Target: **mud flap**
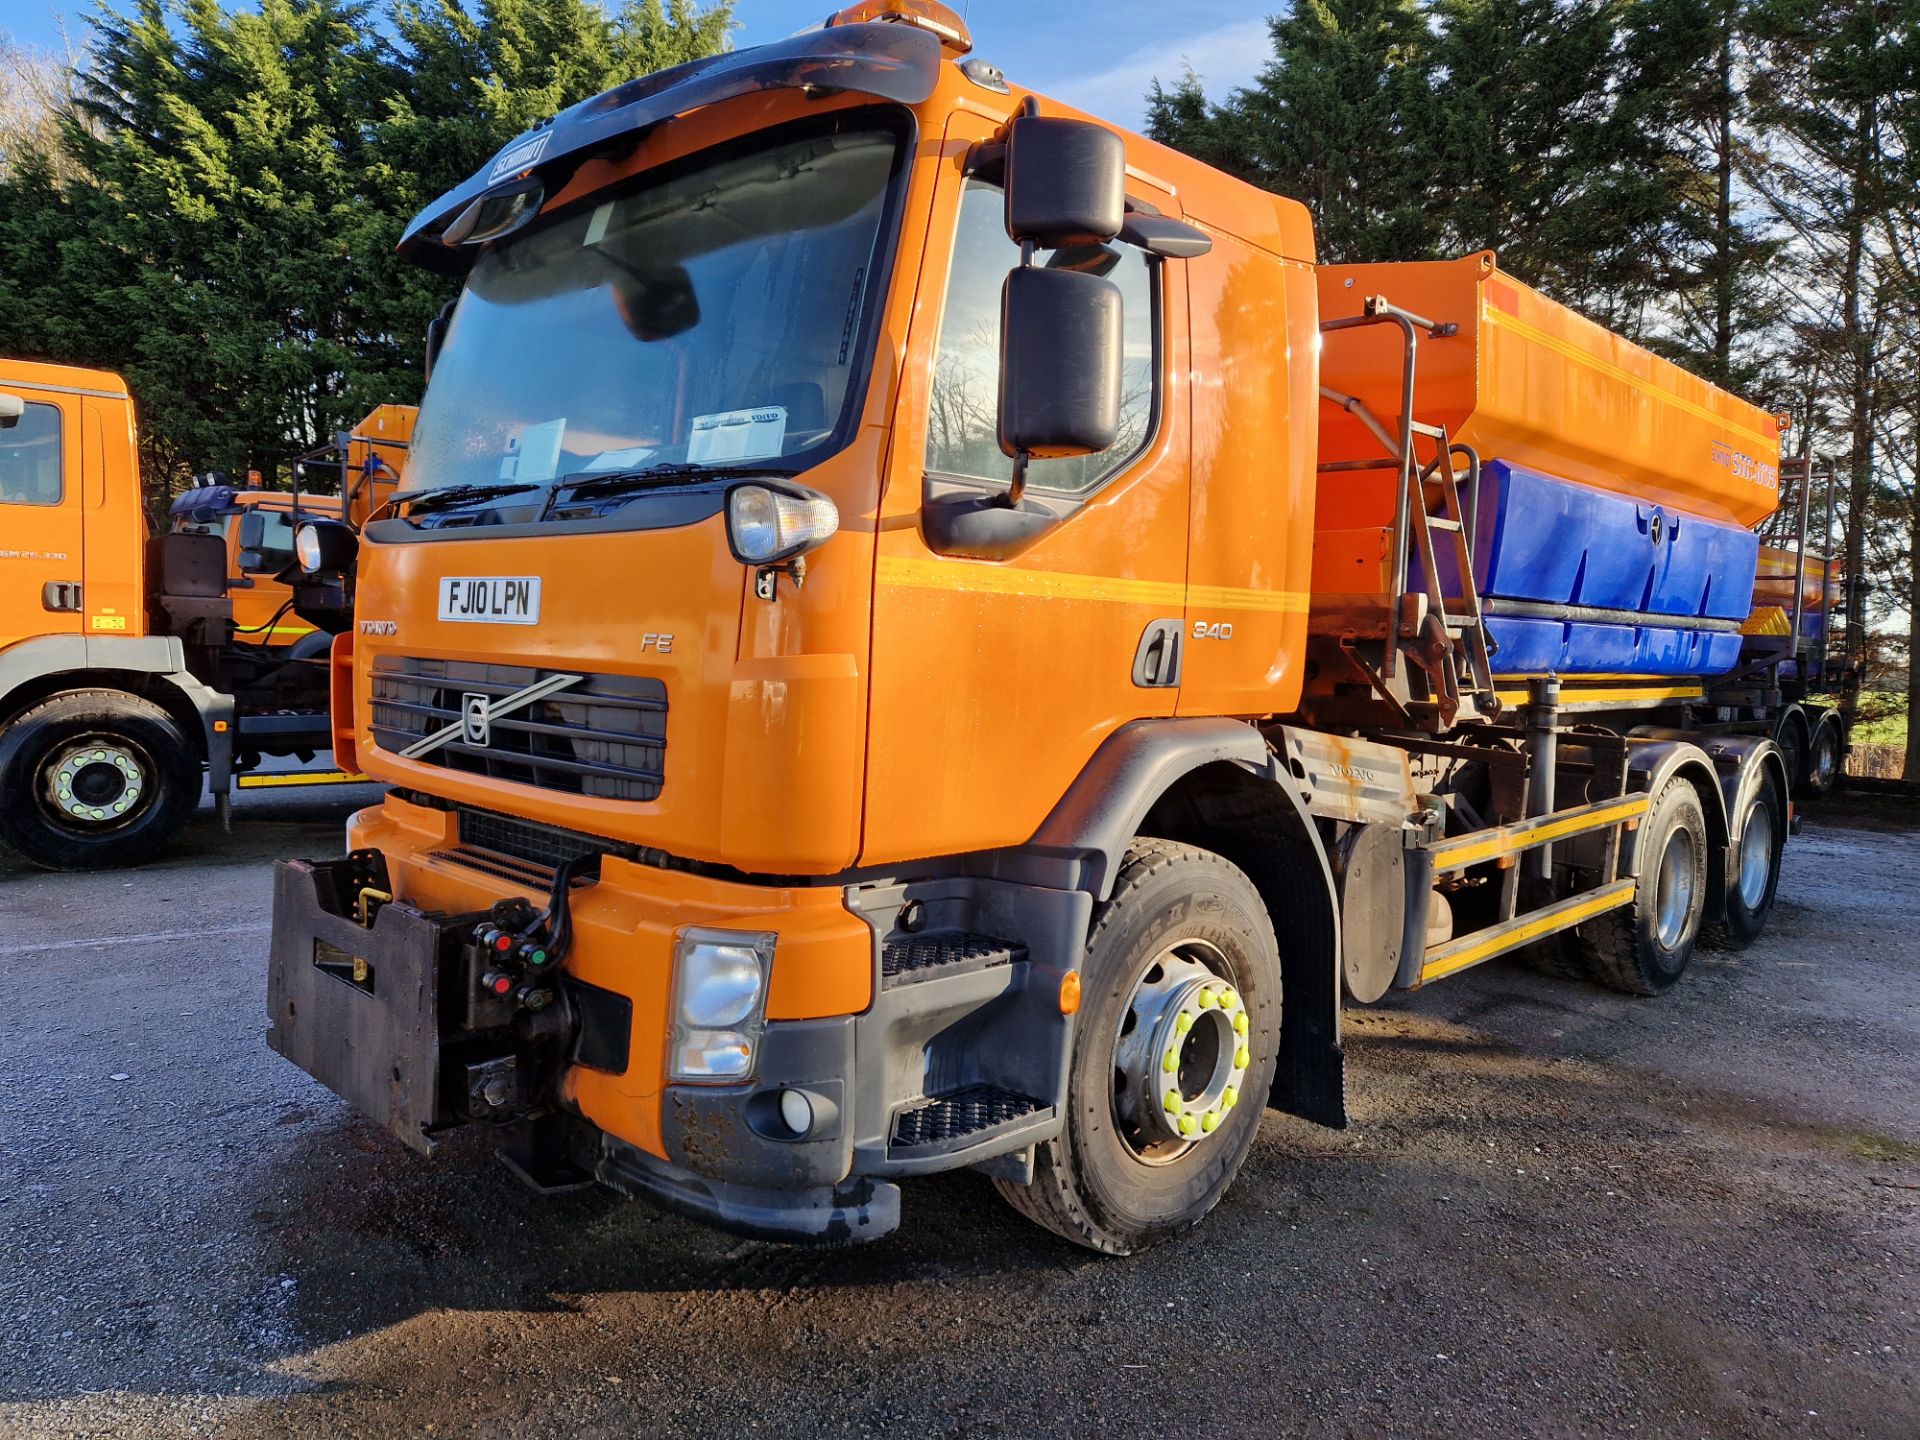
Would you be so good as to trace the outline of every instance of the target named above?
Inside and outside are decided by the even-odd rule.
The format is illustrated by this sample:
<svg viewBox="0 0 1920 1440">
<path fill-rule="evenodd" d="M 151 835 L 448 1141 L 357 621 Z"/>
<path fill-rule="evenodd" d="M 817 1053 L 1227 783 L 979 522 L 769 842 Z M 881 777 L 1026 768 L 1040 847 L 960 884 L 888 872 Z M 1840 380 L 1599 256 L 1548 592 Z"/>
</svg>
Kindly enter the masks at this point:
<svg viewBox="0 0 1920 1440">
<path fill-rule="evenodd" d="M 274 916 L 268 999 L 269 1045 L 413 1148 L 430 1156 L 436 1147 L 435 1132 L 459 1121 L 441 1096 L 440 987 L 443 955 L 457 949 L 467 923 L 431 918 L 403 903 L 381 904 L 369 928 L 338 912 L 340 878 L 331 871 L 352 862 L 282 861 L 275 866 Z"/>
</svg>

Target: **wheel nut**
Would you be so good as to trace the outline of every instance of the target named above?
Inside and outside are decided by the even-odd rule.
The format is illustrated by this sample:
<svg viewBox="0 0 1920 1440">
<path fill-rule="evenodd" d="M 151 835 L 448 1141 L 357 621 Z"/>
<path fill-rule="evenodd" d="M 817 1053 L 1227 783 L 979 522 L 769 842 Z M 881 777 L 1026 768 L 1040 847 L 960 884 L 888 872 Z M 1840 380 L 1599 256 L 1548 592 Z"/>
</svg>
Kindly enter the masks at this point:
<svg viewBox="0 0 1920 1440">
<path fill-rule="evenodd" d="M 1212 1008 L 1219 1003 L 1219 997 L 1213 989 L 1204 989 L 1199 992 L 1198 1003 L 1202 1009 Z"/>
<path fill-rule="evenodd" d="M 1246 1069 L 1250 1063 L 1250 1048 L 1243 1044 L 1236 1049 L 1235 1056 L 1235 1068 Z"/>
<path fill-rule="evenodd" d="M 1250 1028 L 1247 1014 L 1243 1011 L 1235 1015 L 1233 1023 L 1233 1028 L 1236 1035 L 1245 1036 Z"/>
<path fill-rule="evenodd" d="M 1173 1049 L 1169 1049 L 1163 1058 L 1161 1067 L 1164 1073 L 1172 1073 L 1176 1070 L 1178 1062 L 1178 1052 Z"/>
<path fill-rule="evenodd" d="M 1218 1127 L 1220 1115 L 1218 1111 L 1210 1111 L 1202 1118 L 1201 1127 L 1206 1133 L 1211 1133 Z"/>
<path fill-rule="evenodd" d="M 1177 1090 L 1168 1090 L 1163 1097 L 1163 1105 L 1165 1110 L 1170 1113 L 1176 1112 L 1180 1106 L 1180 1097 Z"/>
<path fill-rule="evenodd" d="M 1179 1131 L 1184 1136 L 1191 1136 L 1195 1134 L 1198 1128 L 1192 1115 L 1182 1115 L 1179 1120 Z"/>
<path fill-rule="evenodd" d="M 1236 1087 L 1229 1085 L 1224 1089 L 1221 1099 L 1221 1105 L 1223 1109 L 1231 1109 L 1237 1104 L 1239 1093 Z"/>
</svg>

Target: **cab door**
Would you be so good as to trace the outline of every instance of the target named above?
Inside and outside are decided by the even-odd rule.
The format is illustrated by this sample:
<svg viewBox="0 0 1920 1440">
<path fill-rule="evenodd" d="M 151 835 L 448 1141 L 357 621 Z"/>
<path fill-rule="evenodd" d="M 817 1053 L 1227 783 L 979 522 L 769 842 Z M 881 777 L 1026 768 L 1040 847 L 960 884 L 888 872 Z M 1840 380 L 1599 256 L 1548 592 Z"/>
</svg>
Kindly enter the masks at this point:
<svg viewBox="0 0 1920 1440">
<path fill-rule="evenodd" d="M 983 849 L 1027 840 L 1107 736 L 1130 720 L 1174 714 L 1179 696 L 1178 643 L 1184 613 L 1189 500 L 1186 284 L 1183 261 L 1160 260 L 1117 240 L 1103 253 L 1042 252 L 1036 261 L 1095 269 L 1121 289 L 1126 342 L 1121 438 L 1102 455 L 1033 462 L 1027 497 L 1058 517 L 1032 546 L 1003 560 L 963 559 L 934 549 L 920 521 L 924 497 L 932 491 L 1004 492 L 1012 468 L 996 441 L 1001 284 L 1020 254 L 1003 229 L 1003 195 L 995 179 L 966 173 L 969 150 L 993 135 L 994 121 L 964 113 L 954 116 L 939 156 L 941 172 L 921 263 L 882 499 L 877 551 L 864 860 L 870 863 Z M 1130 173 L 1128 194 L 1171 216 L 1180 213 L 1174 196 Z"/>
<path fill-rule="evenodd" d="M 0 648 L 39 636 L 81 634 L 83 612 L 82 495 L 78 406 L 69 406 L 66 398 L 0 383 L 0 394 L 15 396 L 24 403 L 17 423 L 0 430 Z"/>
</svg>

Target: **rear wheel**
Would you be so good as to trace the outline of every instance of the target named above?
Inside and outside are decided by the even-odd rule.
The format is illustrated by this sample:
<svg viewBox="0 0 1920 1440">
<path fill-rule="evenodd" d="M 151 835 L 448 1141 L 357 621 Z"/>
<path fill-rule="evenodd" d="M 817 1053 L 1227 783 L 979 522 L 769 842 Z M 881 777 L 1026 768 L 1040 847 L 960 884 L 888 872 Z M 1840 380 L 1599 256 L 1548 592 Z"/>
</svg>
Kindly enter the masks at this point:
<svg viewBox="0 0 1920 1440">
<path fill-rule="evenodd" d="M 199 763 L 187 736 L 170 714 L 150 701 L 123 692 L 95 690 L 58 694 L 25 711 L 0 731 L 0 841 L 35 865 L 59 870 L 132 865 L 151 857 L 173 837 L 198 802 Z"/>
<path fill-rule="evenodd" d="M 1737 818 L 1738 838 L 1731 853 L 1725 905 L 1725 920 L 1703 929 L 1702 940 L 1718 949 L 1743 950 L 1755 942 L 1763 931 L 1774 904 L 1786 831 L 1785 808 L 1775 781 L 1764 777 Z"/>
<path fill-rule="evenodd" d="M 1242 871 L 1212 852 L 1168 841 L 1142 840 L 1131 848 L 1089 940 L 1062 1135 L 1038 1147 L 1034 1180 L 1027 1187 L 996 1181 L 1004 1197 L 1028 1218 L 1078 1244 L 1111 1254 L 1132 1254 L 1195 1224 L 1217 1204 L 1250 1152 L 1274 1073 L 1281 1027 L 1281 969 L 1273 929 L 1258 891 Z"/>
<path fill-rule="evenodd" d="M 1824 723 L 1815 727 L 1810 744 L 1803 790 L 1808 799 L 1820 799 L 1832 792 L 1842 769 L 1842 750 L 1840 729 L 1836 724 Z"/>
<path fill-rule="evenodd" d="M 1691 959 L 1705 906 L 1708 871 L 1708 838 L 1705 814 L 1698 795 L 1686 778 L 1675 776 L 1662 788 L 1643 820 L 1638 845 L 1638 888 L 1633 902 L 1607 912 L 1567 932 L 1563 943 L 1585 977 L 1626 993 L 1649 996 L 1663 992 L 1679 979 Z"/>
</svg>

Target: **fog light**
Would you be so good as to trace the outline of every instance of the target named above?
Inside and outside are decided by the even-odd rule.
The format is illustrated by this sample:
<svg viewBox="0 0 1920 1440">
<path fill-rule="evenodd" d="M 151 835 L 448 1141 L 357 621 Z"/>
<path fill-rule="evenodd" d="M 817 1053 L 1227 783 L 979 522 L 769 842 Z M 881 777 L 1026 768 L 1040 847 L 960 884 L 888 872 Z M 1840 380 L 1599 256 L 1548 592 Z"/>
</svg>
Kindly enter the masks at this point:
<svg viewBox="0 0 1920 1440">
<path fill-rule="evenodd" d="M 814 1109 L 811 1101 L 805 1092 L 794 1089 L 783 1089 L 779 1096 L 779 1107 L 782 1121 L 796 1136 L 804 1137 L 810 1133 L 814 1124 Z"/>
<path fill-rule="evenodd" d="M 735 559 L 750 565 L 771 564 L 786 560 L 822 544 L 837 531 L 838 511 L 832 500 L 819 492 L 795 484 L 779 488 L 769 484 L 741 484 L 728 491 L 726 506 L 728 541 Z"/>
</svg>

